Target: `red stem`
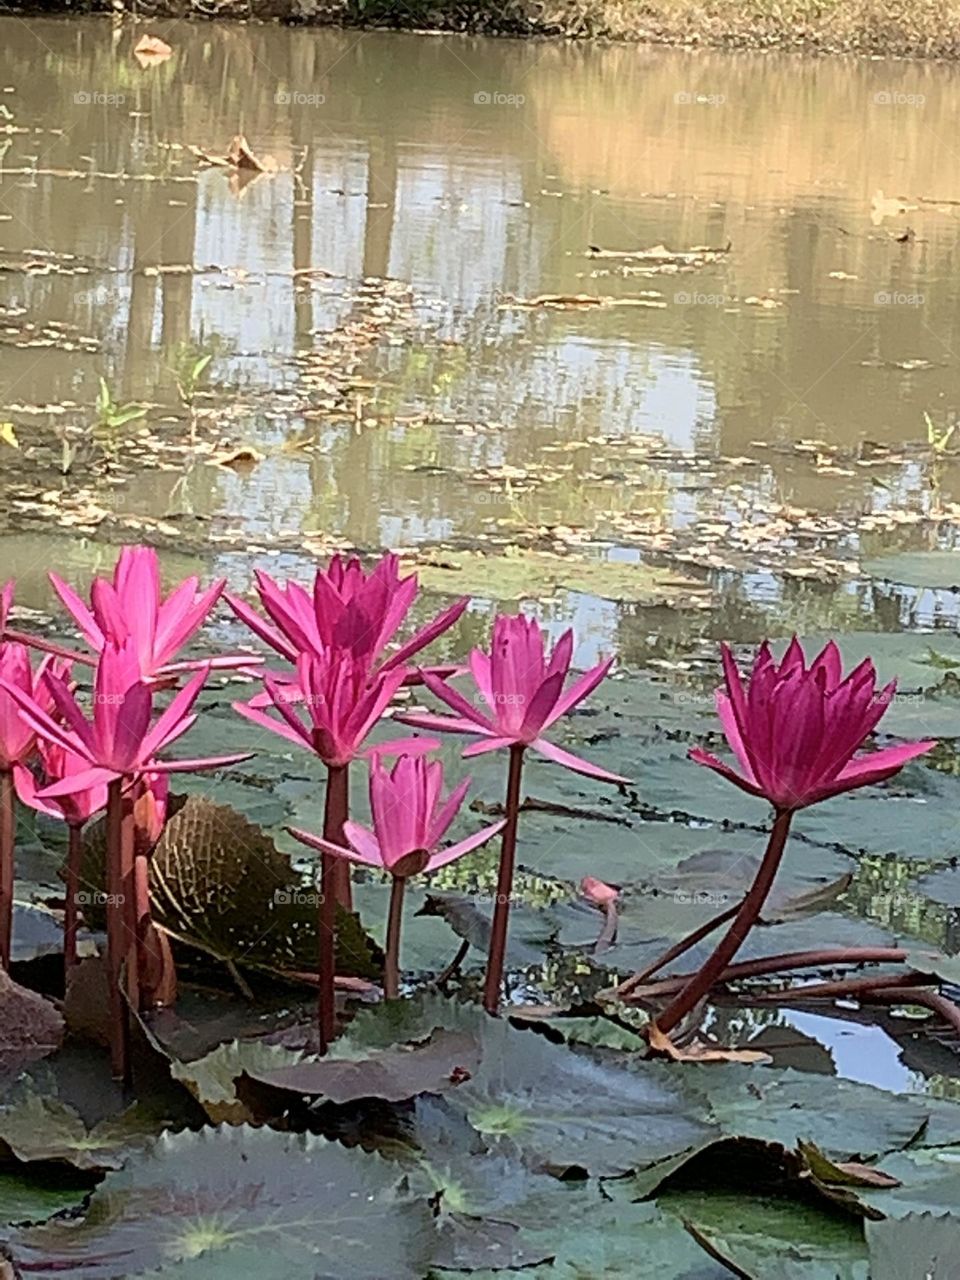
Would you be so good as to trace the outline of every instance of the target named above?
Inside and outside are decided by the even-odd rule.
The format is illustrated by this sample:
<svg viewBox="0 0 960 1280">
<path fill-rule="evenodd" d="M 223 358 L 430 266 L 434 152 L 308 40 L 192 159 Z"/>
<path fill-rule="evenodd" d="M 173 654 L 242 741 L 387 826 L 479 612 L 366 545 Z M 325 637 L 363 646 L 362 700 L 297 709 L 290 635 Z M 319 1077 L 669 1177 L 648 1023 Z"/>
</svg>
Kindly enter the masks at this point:
<svg viewBox="0 0 960 1280">
<path fill-rule="evenodd" d="M 496 898 L 494 908 L 483 1003 L 487 1012 L 496 1017 L 499 1010 L 515 862 L 524 744 L 515 743 L 511 746 L 505 811 L 506 823 L 503 829 Z"/>
<path fill-rule="evenodd" d="M 901 975 L 871 976 L 808 984 L 779 990 L 745 993 L 744 1000 L 750 1003 L 801 1002 L 807 999 L 838 998 L 850 996 L 861 997 L 874 991 L 924 982 L 924 975 L 913 970 Z"/>
<path fill-rule="evenodd" d="M 399 949 L 405 884 L 405 879 L 401 876 L 394 876 L 392 880 L 386 937 L 384 976 L 384 995 L 386 999 L 397 999 L 399 995 Z"/>
<path fill-rule="evenodd" d="M 321 867 L 321 889 L 318 924 L 319 963 L 318 968 L 318 1024 L 320 1053 L 324 1053 L 335 1036 L 335 995 L 337 879 L 339 859 L 327 854 L 322 854 Z M 348 766 L 328 766 L 325 801 L 324 824 L 324 839 L 342 845 L 344 841 L 343 827 L 348 815 L 349 792 L 348 781 Z"/>
<path fill-rule="evenodd" d="M 65 981 L 70 968 L 77 962 L 78 899 L 84 848 L 82 823 L 68 823 L 68 849 L 65 879 L 64 950 Z"/>
<path fill-rule="evenodd" d="M 0 770 L 0 968 L 8 971 L 11 957 L 14 880 L 15 804 L 15 794 L 12 770 Z"/>
<path fill-rule="evenodd" d="M 655 961 L 646 968 L 632 976 L 613 990 L 617 997 L 622 998 L 638 987 L 643 985 L 655 974 L 678 957 L 684 954 L 704 938 L 733 917 L 740 908 L 740 904 L 736 904 L 707 921 L 678 942 L 674 944 Z"/>
<path fill-rule="evenodd" d="M 939 1014 L 956 1032 L 960 1034 L 960 1008 L 952 1001 L 942 995 L 916 988 L 902 988 L 895 991 L 877 991 L 864 995 L 863 1000 L 873 1003 L 896 1004 L 914 1004 L 926 1007 Z"/>
<path fill-rule="evenodd" d="M 111 1066 L 114 1078 L 128 1085 L 130 1076 L 127 1006 L 121 988 L 124 962 L 128 939 L 123 878 L 124 808 L 123 779 L 115 779 L 109 784 L 106 818 L 106 880 L 107 960 L 109 992 Z"/>
<path fill-rule="evenodd" d="M 765 976 L 798 968 L 824 968 L 842 964 L 895 963 L 905 961 L 908 952 L 898 948 L 872 948 L 864 947 L 815 950 L 781 954 L 729 966 L 717 976 L 716 985 L 742 978 Z M 638 1002 L 654 996 L 671 995 L 682 990 L 699 975 L 686 974 L 651 984 L 633 992 L 631 999 Z"/>
<path fill-rule="evenodd" d="M 771 888 L 784 853 L 792 816 L 792 811 L 777 811 L 760 868 L 729 929 L 706 962 L 656 1020 L 657 1027 L 664 1034 L 668 1034 L 699 1002 L 710 990 L 738 951 L 761 912 Z"/>
</svg>

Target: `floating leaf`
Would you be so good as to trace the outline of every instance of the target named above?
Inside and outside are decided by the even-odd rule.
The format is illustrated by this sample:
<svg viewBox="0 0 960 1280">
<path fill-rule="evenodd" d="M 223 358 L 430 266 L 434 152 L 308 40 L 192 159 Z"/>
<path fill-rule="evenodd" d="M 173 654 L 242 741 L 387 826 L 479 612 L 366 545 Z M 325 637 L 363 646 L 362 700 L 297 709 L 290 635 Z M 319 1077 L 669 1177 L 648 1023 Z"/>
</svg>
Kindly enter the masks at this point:
<svg viewBox="0 0 960 1280">
<path fill-rule="evenodd" d="M 0 1080 L 8 1074 L 14 1076 L 30 1063 L 45 1057 L 59 1048 L 64 1034 L 64 1020 L 51 1002 L 15 983 L 4 971 L 0 970 Z"/>
<path fill-rule="evenodd" d="M 870 1280 L 950 1280 L 960 1274 L 960 1217 L 949 1213 L 941 1216 L 926 1213 L 908 1215 L 895 1221 L 871 1222 L 865 1227 L 870 1259 Z"/>
<path fill-rule="evenodd" d="M 79 1114 L 57 1098 L 43 1097 L 30 1089 L 0 1108 L 0 1159 L 4 1156 L 24 1162 L 55 1162 L 68 1164 L 79 1170 L 101 1171 L 120 1168 L 131 1152 L 153 1140 L 156 1130 L 145 1123 L 145 1117 L 134 1107 L 119 1115 L 104 1120 L 89 1129 Z"/>
<path fill-rule="evenodd" d="M 397 1170 L 379 1157 L 315 1138 L 241 1126 L 162 1136 L 150 1151 L 133 1157 L 122 1171 L 107 1176 L 80 1221 L 55 1221 L 17 1233 L 10 1243 L 15 1262 L 39 1280 L 55 1280 L 69 1269 L 89 1280 L 123 1280 L 130 1276 L 174 1267 L 179 1280 L 233 1280 L 241 1275 L 274 1280 L 328 1275 L 346 1280 L 423 1280 L 435 1245 L 433 1222 L 427 1205 L 398 1190 Z"/>
</svg>

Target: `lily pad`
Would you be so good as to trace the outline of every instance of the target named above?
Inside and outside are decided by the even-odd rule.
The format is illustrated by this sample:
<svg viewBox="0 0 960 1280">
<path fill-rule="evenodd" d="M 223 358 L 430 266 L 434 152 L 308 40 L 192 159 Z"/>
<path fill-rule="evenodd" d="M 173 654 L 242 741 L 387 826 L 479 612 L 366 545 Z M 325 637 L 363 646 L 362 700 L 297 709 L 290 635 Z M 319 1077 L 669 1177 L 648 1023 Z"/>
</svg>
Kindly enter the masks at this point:
<svg viewBox="0 0 960 1280">
<path fill-rule="evenodd" d="M 53 1162 L 67 1164 L 78 1170 L 99 1171 L 119 1169 L 130 1154 L 154 1140 L 155 1130 L 134 1106 L 119 1116 L 107 1118 L 90 1129 L 75 1110 L 56 1098 L 41 1096 L 31 1089 L 0 1108 L 0 1160 L 5 1156 L 23 1162 Z"/>
<path fill-rule="evenodd" d="M 674 570 L 643 563 L 561 556 L 516 548 L 500 554 L 486 554 L 470 551 L 444 551 L 418 563 L 417 572 L 424 590 L 460 595 L 465 594 L 490 600 L 507 601 L 548 598 L 562 589 L 611 600 L 644 604 L 689 603 L 707 594 L 704 585 Z"/>
<path fill-rule="evenodd" d="M 293 1065 L 301 1061 L 304 1055 L 278 1045 L 267 1044 L 261 1039 L 226 1042 L 202 1057 L 189 1062 L 171 1059 L 170 1066 L 172 1076 L 183 1083 L 200 1104 L 212 1122 L 237 1124 L 251 1122 L 257 1118 L 237 1094 L 236 1080 L 243 1075 L 275 1070 Z"/>
<path fill-rule="evenodd" d="M 952 1214 L 938 1215 L 925 1213 L 908 1215 L 895 1221 L 871 1222 L 867 1224 L 866 1236 L 870 1257 L 870 1280 L 949 1280 L 960 1273 L 960 1217 Z"/>
<path fill-rule="evenodd" d="M 64 1033 L 64 1020 L 51 1002 L 14 982 L 6 973 L 0 970 L 0 1082 L 7 1076 L 13 1077 L 30 1063 L 45 1057 L 60 1047 Z"/>
<path fill-rule="evenodd" d="M 71 1268 L 89 1280 L 116 1280 L 149 1272 L 177 1274 L 178 1280 L 234 1280 L 239 1276 L 256 1276 L 260 1280 L 290 1280 L 290 1276 L 336 1276 L 342 1280 L 422 1280 L 436 1244 L 430 1208 L 398 1188 L 397 1170 L 379 1157 L 317 1138 L 239 1126 L 163 1136 L 150 1151 L 133 1157 L 122 1171 L 107 1176 L 80 1221 L 56 1221 L 18 1232 L 9 1243 L 16 1263 L 41 1280 L 54 1280 Z"/>
</svg>

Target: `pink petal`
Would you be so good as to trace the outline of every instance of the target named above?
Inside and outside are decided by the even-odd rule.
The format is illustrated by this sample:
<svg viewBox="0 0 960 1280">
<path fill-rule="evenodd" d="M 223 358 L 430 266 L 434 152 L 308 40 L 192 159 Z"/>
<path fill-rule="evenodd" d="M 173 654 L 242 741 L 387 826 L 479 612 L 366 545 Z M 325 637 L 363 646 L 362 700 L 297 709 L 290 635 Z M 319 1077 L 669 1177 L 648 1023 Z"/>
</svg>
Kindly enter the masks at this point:
<svg viewBox="0 0 960 1280">
<path fill-rule="evenodd" d="M 511 736 L 496 736 L 485 738 L 466 747 L 461 753 L 461 758 L 471 758 L 518 744 L 518 739 Z"/>
<path fill-rule="evenodd" d="M 923 741 L 895 746 L 871 753 L 849 763 L 832 782 L 816 789 L 806 803 L 811 804 L 854 789 L 886 780 L 898 773 L 906 763 L 937 746 L 936 741 Z"/>
<path fill-rule="evenodd" d="M 456 717 L 450 717 L 428 712 L 404 712 L 393 715 L 392 719 L 396 722 L 416 728 L 421 728 L 440 732 L 461 733 L 477 736 L 489 736 L 495 732 L 492 728 L 482 727 L 474 721 Z"/>
<path fill-rule="evenodd" d="M 107 768 L 94 767 L 63 778 L 54 783 L 43 788 L 37 792 L 37 797 L 42 800 L 72 795 L 101 786 L 107 785 L 119 777 L 118 773 Z"/>
<path fill-rule="evenodd" d="M 299 732 L 294 731 L 290 725 L 275 719 L 247 704 L 235 702 L 232 707 L 239 714 L 260 728 L 266 729 L 284 738 L 300 747 L 313 745 L 309 730 L 301 725 Z"/>
<path fill-rule="evenodd" d="M 390 655 L 383 664 L 382 669 L 386 669 L 403 664 L 457 622 L 470 603 L 470 597 L 464 597 L 442 612 Z"/>
<path fill-rule="evenodd" d="M 239 598 L 228 594 L 226 600 L 230 607 L 239 619 L 262 640 L 288 660 L 296 662 L 297 650 L 280 631 L 262 619 L 256 611 Z"/>
<path fill-rule="evenodd" d="M 48 576 L 61 600 L 74 619 L 81 633 L 93 649 L 100 651 L 104 644 L 105 638 L 92 613 L 85 603 L 73 589 L 55 573 L 51 572 Z"/>
<path fill-rule="evenodd" d="M 688 757 L 696 763 L 710 768 L 717 772 L 749 794 L 764 799 L 768 798 L 760 787 L 734 771 L 730 766 L 703 748 L 695 747 L 688 750 Z"/>
<path fill-rule="evenodd" d="M 378 858 L 372 861 L 362 856 L 353 849 L 337 845 L 311 833 L 298 829 L 287 827 L 287 832 L 302 843 L 321 852 L 337 858 L 382 868 L 382 863 Z"/>
<path fill-rule="evenodd" d="M 486 827 L 448 848 L 431 855 L 424 869 L 428 873 L 447 865 L 473 851 L 501 832 L 506 824 L 506 819 Z"/>
<path fill-rule="evenodd" d="M 449 706 L 454 712 L 484 729 L 493 730 L 491 719 L 482 712 L 458 691 L 424 669 L 421 673 L 424 685 L 438 698 Z"/>
<path fill-rule="evenodd" d="M 246 752 L 222 756 L 164 761 L 150 760 L 148 772 L 161 774 L 166 773 L 195 772 L 229 767 L 254 758 L 255 752 Z"/>
<path fill-rule="evenodd" d="M 440 740 L 432 737 L 414 737 L 391 740 L 371 745 L 358 753 L 360 758 L 375 759 L 382 755 L 387 757 L 403 755 L 421 755 L 438 749 L 441 745 Z"/>
<path fill-rule="evenodd" d="M 538 738 L 531 744 L 533 748 L 552 761 L 583 775 L 614 783 L 626 783 L 630 781 L 628 778 L 614 774 L 599 767 L 586 760 L 571 753 L 542 738 Z"/>
<path fill-rule="evenodd" d="M 615 659 L 612 657 L 579 676 L 560 697 L 553 712 L 547 721 L 545 727 L 550 726 L 584 700 L 599 686 L 608 673 Z"/>
</svg>

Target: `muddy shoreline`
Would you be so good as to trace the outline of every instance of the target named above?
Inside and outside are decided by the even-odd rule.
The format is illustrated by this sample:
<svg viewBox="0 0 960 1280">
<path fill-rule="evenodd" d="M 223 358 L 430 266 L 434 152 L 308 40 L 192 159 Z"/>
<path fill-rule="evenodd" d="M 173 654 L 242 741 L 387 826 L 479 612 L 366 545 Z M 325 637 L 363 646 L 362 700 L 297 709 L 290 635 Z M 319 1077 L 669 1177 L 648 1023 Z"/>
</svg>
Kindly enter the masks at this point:
<svg viewBox="0 0 960 1280">
<path fill-rule="evenodd" d="M 161 0 L 147 8 L 93 0 L 76 2 L 0 6 L 0 14 L 75 15 L 103 12 L 132 15 L 143 21 L 172 18 L 222 19 L 373 30 L 397 30 L 435 34 L 457 33 L 571 40 L 591 40 L 693 48 L 793 52 L 954 61 L 960 58 L 960 11 L 954 13 L 954 0 L 943 5 L 924 0 L 910 6 L 903 0 L 885 4 L 872 0 L 841 0 L 810 5 L 806 0 L 791 0 L 774 11 L 760 0 L 650 0 L 640 4 L 619 0 L 490 0 L 482 5 L 468 0 L 443 5 L 425 0 L 228 0 Z"/>
</svg>

